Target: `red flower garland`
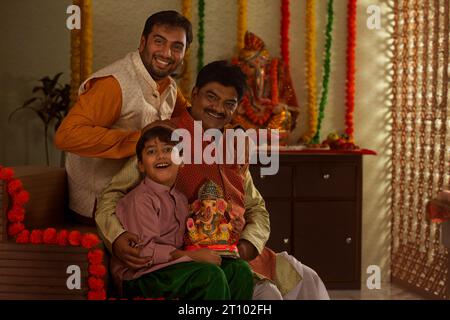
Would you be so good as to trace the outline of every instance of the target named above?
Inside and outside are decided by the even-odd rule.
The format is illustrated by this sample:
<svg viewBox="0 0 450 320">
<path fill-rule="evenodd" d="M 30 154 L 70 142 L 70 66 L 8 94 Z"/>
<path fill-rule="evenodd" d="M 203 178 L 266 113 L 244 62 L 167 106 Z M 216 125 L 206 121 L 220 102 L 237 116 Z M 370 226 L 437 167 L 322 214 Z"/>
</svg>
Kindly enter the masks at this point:
<svg viewBox="0 0 450 320">
<path fill-rule="evenodd" d="M 88 269 L 89 274 L 90 274 L 93 276 L 99 277 L 103 277 L 106 273 L 106 269 L 104 265 L 100 264 L 95 264 L 97 265 L 90 265 Z"/>
<path fill-rule="evenodd" d="M 30 234 L 29 230 L 23 230 L 16 238 L 16 243 L 23 243 L 21 244 L 29 243 L 30 241 Z"/>
<path fill-rule="evenodd" d="M 30 239 L 30 243 L 35 244 L 41 244 L 43 241 L 43 232 L 40 230 L 34 230 L 31 232 Z"/>
<path fill-rule="evenodd" d="M 3 168 L 3 166 L 0 170 L 0 180 L 6 180 L 8 182 L 12 179 L 14 175 L 14 171 L 10 168 Z"/>
<path fill-rule="evenodd" d="M 91 289 L 88 293 L 88 300 L 106 300 L 106 294 L 105 290 L 96 291 L 92 290 Z"/>
<path fill-rule="evenodd" d="M 11 194 L 18 193 L 21 189 L 22 191 L 23 187 L 22 182 L 18 179 L 13 179 L 9 182 L 8 187 L 8 193 Z"/>
<path fill-rule="evenodd" d="M 101 264 L 103 260 L 103 251 L 99 249 L 97 249 L 89 251 L 88 256 L 88 260 L 90 264 L 95 265 Z"/>
<path fill-rule="evenodd" d="M 14 222 L 18 222 L 22 223 L 24 221 L 25 215 L 25 209 L 19 206 L 13 206 L 7 213 L 7 215 L 8 221 L 14 223 Z"/>
<path fill-rule="evenodd" d="M 7 212 L 8 226 L 8 236 L 15 237 L 16 243 L 25 244 L 31 243 L 34 244 L 50 244 L 64 246 L 70 244 L 73 246 L 81 246 L 89 250 L 87 255 L 89 263 L 89 274 L 91 275 L 88 280 L 88 285 L 89 289 L 87 298 L 90 300 L 106 300 L 106 293 L 104 289 L 104 282 L 102 278 L 105 276 L 107 270 L 103 264 L 103 251 L 99 249 L 92 249 L 101 242 L 97 235 L 90 233 L 82 234 L 78 231 L 59 230 L 59 232 L 54 228 L 48 228 L 44 230 L 26 230 L 24 225 L 25 215 L 24 205 L 28 202 L 30 197 L 28 192 L 24 190 L 22 182 L 18 179 L 14 179 L 14 170 L 11 168 L 5 168 L 0 165 L 0 180 L 6 181 L 7 184 L 6 189 L 11 198 L 12 205 L 10 210 Z"/>
<path fill-rule="evenodd" d="M 289 38 L 290 16 L 290 7 L 289 9 L 290 4 L 289 0 L 282 0 L 281 3 L 281 43 L 280 42 L 281 48 L 281 55 L 286 68 L 289 68 L 290 59 L 289 46 Z"/>
<path fill-rule="evenodd" d="M 16 236 L 17 235 L 25 229 L 24 224 L 21 222 L 16 222 L 9 224 L 8 229 L 8 235 L 12 236 Z"/>
<path fill-rule="evenodd" d="M 355 105 L 354 106 L 355 92 L 355 60 L 356 38 L 356 4 L 357 0 L 348 0 L 348 22 L 347 59 L 347 69 L 346 92 L 346 110 L 345 119 L 346 129 L 345 131 L 349 138 L 350 143 L 354 141 L 354 123 L 353 116 Z"/>
<path fill-rule="evenodd" d="M 61 230 L 57 235 L 57 241 L 58 245 L 63 246 L 67 246 L 68 244 L 68 238 L 69 232 L 66 230 Z"/>
<path fill-rule="evenodd" d="M 85 248 L 90 249 L 94 247 L 100 243 L 100 241 L 98 237 L 94 234 L 90 233 L 87 233 L 83 235 L 81 241 L 81 245 Z"/>
<path fill-rule="evenodd" d="M 75 230 L 76 231 L 71 231 L 68 236 L 68 241 L 70 245 L 75 246 L 79 246 L 81 243 L 81 234 L 80 232 Z"/>
<path fill-rule="evenodd" d="M 56 229 L 52 228 L 47 228 L 43 233 L 43 242 L 46 244 L 57 244 L 57 233 Z"/>
</svg>

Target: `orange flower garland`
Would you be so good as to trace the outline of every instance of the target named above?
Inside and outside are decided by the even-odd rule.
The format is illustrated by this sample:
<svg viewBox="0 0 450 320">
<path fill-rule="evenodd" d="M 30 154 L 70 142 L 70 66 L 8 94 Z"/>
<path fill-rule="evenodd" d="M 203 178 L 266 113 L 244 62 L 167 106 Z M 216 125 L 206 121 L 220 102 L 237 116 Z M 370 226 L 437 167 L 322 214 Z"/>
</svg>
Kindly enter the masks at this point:
<svg viewBox="0 0 450 320">
<path fill-rule="evenodd" d="M 78 95 L 78 89 L 81 83 L 81 30 L 77 29 L 70 30 L 71 42 L 71 55 L 70 59 L 71 69 L 71 88 L 70 99 L 72 104 L 76 102 Z M 74 5 L 80 6 L 81 0 L 73 0 Z"/>
<path fill-rule="evenodd" d="M 86 80 L 92 72 L 93 54 L 93 39 L 92 4 L 92 0 L 82 0 L 81 7 L 82 20 L 81 37 L 81 81 Z"/>
<path fill-rule="evenodd" d="M 316 133 L 318 121 L 317 106 L 316 74 L 316 36 L 315 13 L 315 0 L 307 0 L 306 9 L 306 70 L 308 94 L 308 105 L 309 127 L 302 139 L 304 142 L 309 143 Z"/>
<path fill-rule="evenodd" d="M 71 30 L 71 91 L 70 98 L 72 103 L 76 102 L 78 95 L 78 89 L 81 84 L 92 72 L 93 40 L 92 29 L 92 0 L 73 0 L 73 4 L 79 6 L 81 10 L 81 30 L 75 29 Z"/>
<path fill-rule="evenodd" d="M 25 210 L 24 206 L 30 199 L 29 193 L 24 189 L 21 181 L 14 178 L 14 170 L 11 168 L 7 168 L 0 166 L 0 180 L 6 181 L 6 189 L 11 199 L 11 208 L 7 211 L 8 227 L 8 236 L 15 238 L 16 243 L 27 244 L 44 244 L 65 246 L 69 244 L 73 246 L 81 246 L 89 250 L 88 255 L 90 280 L 88 296 L 88 300 L 102 300 L 106 299 L 106 295 L 103 278 L 106 273 L 106 269 L 103 263 L 103 252 L 99 249 L 93 249 L 101 242 L 97 235 L 90 233 L 81 234 L 79 231 L 74 231 L 60 230 L 59 232 L 53 228 L 48 228 L 44 230 L 27 230 L 24 225 L 25 215 Z"/>
<path fill-rule="evenodd" d="M 348 136 L 349 142 L 354 142 L 354 121 L 353 117 L 355 105 L 354 106 L 355 92 L 355 60 L 356 38 L 356 4 L 357 0 L 348 0 L 348 22 L 347 59 L 347 70 L 346 93 L 346 107 L 345 120 L 346 128 L 345 132 Z"/>
<path fill-rule="evenodd" d="M 244 44 L 245 34 L 247 30 L 247 0 L 238 0 L 238 4 L 237 35 L 237 51 L 242 50 L 240 49 L 244 48 Z"/>
</svg>

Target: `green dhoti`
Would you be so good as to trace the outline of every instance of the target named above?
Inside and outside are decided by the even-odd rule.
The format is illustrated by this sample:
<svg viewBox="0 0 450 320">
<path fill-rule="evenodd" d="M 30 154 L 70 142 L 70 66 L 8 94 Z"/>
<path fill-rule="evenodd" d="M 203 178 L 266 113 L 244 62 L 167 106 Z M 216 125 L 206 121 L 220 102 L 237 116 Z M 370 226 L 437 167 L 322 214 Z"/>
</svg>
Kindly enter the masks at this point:
<svg viewBox="0 0 450 320">
<path fill-rule="evenodd" d="M 221 299 L 248 300 L 252 298 L 254 282 L 251 270 L 247 262 L 241 259 L 237 259 L 223 258 L 221 266 L 217 266 L 209 263 L 193 262 L 185 262 L 172 265 L 141 276 L 140 278 L 128 281 L 123 281 L 123 292 L 125 297 L 130 298 L 136 297 L 199 300 L 217 300 Z"/>
</svg>

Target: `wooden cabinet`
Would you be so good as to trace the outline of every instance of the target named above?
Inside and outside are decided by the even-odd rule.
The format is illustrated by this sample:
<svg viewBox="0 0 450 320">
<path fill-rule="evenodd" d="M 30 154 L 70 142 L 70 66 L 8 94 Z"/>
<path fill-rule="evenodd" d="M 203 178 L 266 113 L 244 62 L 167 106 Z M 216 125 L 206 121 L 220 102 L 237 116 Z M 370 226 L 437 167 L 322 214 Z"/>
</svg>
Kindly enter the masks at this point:
<svg viewBox="0 0 450 320">
<path fill-rule="evenodd" d="M 280 153 L 280 167 L 277 175 L 269 176 L 261 176 L 260 169 L 257 165 L 250 167 L 255 185 L 263 196 L 271 218 L 271 233 L 267 246 L 277 251 L 286 251 L 295 256 L 298 260 L 314 269 L 320 276 L 325 283 L 328 289 L 359 289 L 361 278 L 361 212 L 362 190 L 362 156 L 358 154 L 309 154 L 298 152 L 298 153 Z"/>
</svg>

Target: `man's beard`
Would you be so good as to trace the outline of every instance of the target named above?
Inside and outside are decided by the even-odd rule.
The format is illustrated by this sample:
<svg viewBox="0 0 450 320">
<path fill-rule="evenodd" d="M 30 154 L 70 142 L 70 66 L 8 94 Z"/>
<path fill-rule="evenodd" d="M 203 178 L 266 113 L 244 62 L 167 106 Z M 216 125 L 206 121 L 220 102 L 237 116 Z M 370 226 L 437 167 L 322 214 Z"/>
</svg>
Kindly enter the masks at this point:
<svg viewBox="0 0 450 320">
<path fill-rule="evenodd" d="M 174 68 L 174 62 L 171 60 L 168 62 L 170 64 L 168 65 L 169 69 L 165 70 L 161 70 L 156 67 L 153 66 L 153 58 L 151 64 L 145 65 L 145 66 L 147 70 L 154 80 L 161 80 L 173 74 L 176 70 L 176 68 Z"/>
</svg>

